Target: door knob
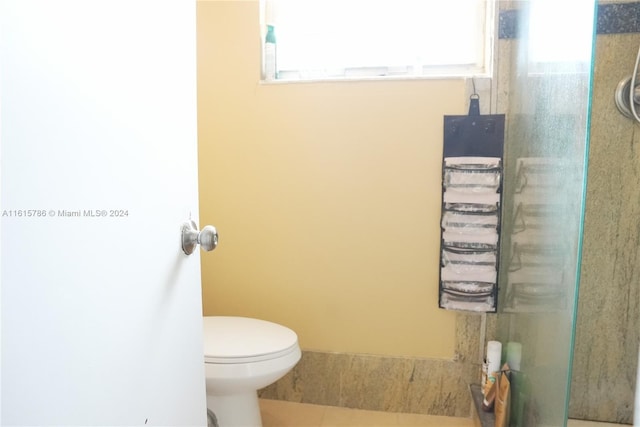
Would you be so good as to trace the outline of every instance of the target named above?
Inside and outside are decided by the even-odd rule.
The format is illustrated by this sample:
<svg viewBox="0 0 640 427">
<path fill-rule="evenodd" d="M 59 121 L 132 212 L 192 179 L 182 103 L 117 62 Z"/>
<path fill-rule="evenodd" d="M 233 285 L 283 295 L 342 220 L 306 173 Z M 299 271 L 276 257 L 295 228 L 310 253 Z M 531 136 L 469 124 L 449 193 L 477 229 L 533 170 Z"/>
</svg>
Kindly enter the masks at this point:
<svg viewBox="0 0 640 427">
<path fill-rule="evenodd" d="M 208 251 L 215 249 L 218 243 L 218 234 L 216 228 L 210 225 L 206 226 L 200 231 L 194 221 L 191 220 L 184 223 L 182 227 L 182 248 L 185 254 L 189 255 L 193 253 L 197 245 L 200 244 L 203 250 Z"/>
</svg>

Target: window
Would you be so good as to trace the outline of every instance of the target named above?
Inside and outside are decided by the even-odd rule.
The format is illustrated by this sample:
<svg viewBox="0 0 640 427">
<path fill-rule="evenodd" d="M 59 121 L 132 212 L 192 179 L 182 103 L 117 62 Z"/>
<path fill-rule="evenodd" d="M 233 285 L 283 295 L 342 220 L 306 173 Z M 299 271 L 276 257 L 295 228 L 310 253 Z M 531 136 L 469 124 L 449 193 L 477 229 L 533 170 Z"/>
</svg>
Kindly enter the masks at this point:
<svg viewBox="0 0 640 427">
<path fill-rule="evenodd" d="M 278 78 L 286 80 L 377 77 L 399 76 L 403 77 L 488 75 L 489 70 L 493 21 L 493 0 L 263 0 L 263 41 L 269 24 L 275 28 Z"/>
<path fill-rule="evenodd" d="M 593 38 L 594 5 L 585 4 L 579 0 L 565 0 L 560 2 L 547 0 L 549 1 L 534 2 L 529 5 L 528 12 L 529 26 L 528 24 L 529 61 L 534 71 L 540 64 L 548 73 L 550 64 L 554 64 L 555 71 L 563 70 L 567 71 L 571 70 L 572 66 L 587 67 L 584 71 L 589 72 Z M 567 19 L 571 19 L 571 27 L 566 26 Z"/>
</svg>

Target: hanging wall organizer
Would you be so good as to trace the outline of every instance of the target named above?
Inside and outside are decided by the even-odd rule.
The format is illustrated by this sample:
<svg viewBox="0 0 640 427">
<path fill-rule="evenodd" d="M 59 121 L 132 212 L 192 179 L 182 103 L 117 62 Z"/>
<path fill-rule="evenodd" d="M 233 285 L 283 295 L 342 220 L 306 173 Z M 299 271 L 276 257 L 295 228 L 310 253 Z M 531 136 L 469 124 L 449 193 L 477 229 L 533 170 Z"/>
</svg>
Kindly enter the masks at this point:
<svg viewBox="0 0 640 427">
<path fill-rule="evenodd" d="M 495 312 L 497 303 L 501 206 L 505 115 L 479 115 L 479 97 L 475 94 L 470 99 L 469 116 L 444 116 L 444 136 L 443 159 L 439 304 L 440 308 L 479 312 Z"/>
</svg>

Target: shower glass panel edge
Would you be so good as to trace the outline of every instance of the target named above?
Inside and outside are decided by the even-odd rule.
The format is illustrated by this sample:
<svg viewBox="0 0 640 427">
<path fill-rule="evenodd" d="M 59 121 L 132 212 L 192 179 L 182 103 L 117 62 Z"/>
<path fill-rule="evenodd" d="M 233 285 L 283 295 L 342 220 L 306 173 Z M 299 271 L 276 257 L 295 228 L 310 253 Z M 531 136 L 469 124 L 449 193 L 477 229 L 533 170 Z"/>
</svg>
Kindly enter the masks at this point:
<svg viewBox="0 0 640 427">
<path fill-rule="evenodd" d="M 530 0 L 519 3 L 519 36 L 515 41 L 510 76 L 499 76 L 510 80 L 505 149 L 505 178 L 499 306 L 497 321 L 497 338 L 503 342 L 504 359 L 510 358 L 513 365 L 511 426 L 539 425 L 565 426 L 567 420 L 582 242 L 593 63 L 595 1 L 568 1 Z"/>
</svg>

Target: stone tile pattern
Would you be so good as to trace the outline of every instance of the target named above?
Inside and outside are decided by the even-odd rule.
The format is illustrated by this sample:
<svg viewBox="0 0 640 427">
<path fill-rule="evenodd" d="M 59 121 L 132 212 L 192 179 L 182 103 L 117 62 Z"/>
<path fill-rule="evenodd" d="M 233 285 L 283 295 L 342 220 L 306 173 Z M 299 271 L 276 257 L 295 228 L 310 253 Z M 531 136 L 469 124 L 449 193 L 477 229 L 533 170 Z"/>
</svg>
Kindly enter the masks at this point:
<svg viewBox="0 0 640 427">
<path fill-rule="evenodd" d="M 640 2 L 629 2 L 627 3 L 622 3 L 600 4 L 598 8 L 597 24 L 597 34 L 635 33 L 640 31 Z"/>
<path fill-rule="evenodd" d="M 471 413 L 470 383 L 479 383 L 481 370 L 479 350 L 480 315 L 460 313 L 457 317 L 455 355 L 452 360 L 410 358 L 311 351 L 303 351 L 302 359 L 292 371 L 279 381 L 258 392 L 261 398 L 380 411 L 463 417 L 469 417 Z"/>
<path fill-rule="evenodd" d="M 518 37 L 518 18 L 519 14 L 517 9 L 509 9 L 499 11 L 498 34 L 499 39 L 510 39 Z"/>
<path fill-rule="evenodd" d="M 584 238 L 570 405 L 570 417 L 584 419 L 621 423 L 633 423 L 633 402 L 639 344 L 640 312 L 640 126 L 619 113 L 614 102 L 614 91 L 619 81 L 631 74 L 640 41 L 640 34 L 598 35 L 596 42 L 595 62 Z"/>
</svg>

